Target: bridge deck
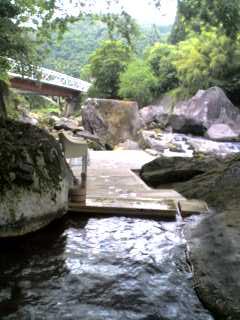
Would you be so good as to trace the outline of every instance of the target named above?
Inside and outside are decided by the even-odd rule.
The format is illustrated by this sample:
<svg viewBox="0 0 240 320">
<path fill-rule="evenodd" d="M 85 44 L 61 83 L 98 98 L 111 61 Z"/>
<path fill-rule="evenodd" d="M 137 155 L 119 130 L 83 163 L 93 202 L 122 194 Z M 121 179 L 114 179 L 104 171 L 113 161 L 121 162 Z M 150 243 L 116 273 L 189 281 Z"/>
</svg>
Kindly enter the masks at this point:
<svg viewBox="0 0 240 320">
<path fill-rule="evenodd" d="M 63 96 L 67 97 L 69 96 L 73 96 L 80 93 L 87 93 L 87 92 L 91 85 L 90 83 L 82 80 L 56 71 L 41 67 L 35 67 L 35 73 L 33 72 L 29 75 L 23 75 L 18 73 L 19 64 L 16 60 L 8 59 L 11 65 L 11 69 L 8 73 L 10 77 L 10 82 L 12 87 L 21 90 L 33 92 L 44 95 L 59 96 Z M 38 73 L 38 76 L 35 74 Z"/>
<path fill-rule="evenodd" d="M 88 170 L 86 205 L 76 201 L 69 202 L 69 210 L 86 215 L 90 214 L 105 215 L 117 215 L 151 217 L 155 217 L 167 219 L 174 219 L 180 211 L 183 217 L 195 213 L 206 213 L 208 210 L 207 205 L 204 201 L 194 200 L 187 200 L 180 194 L 174 190 L 170 189 L 151 189 L 142 181 L 136 173 L 144 163 L 151 161 L 154 158 L 143 151 L 90 151 L 90 164 Z M 72 168 L 76 176 L 80 178 L 80 165 L 77 159 L 72 161 Z"/>
</svg>

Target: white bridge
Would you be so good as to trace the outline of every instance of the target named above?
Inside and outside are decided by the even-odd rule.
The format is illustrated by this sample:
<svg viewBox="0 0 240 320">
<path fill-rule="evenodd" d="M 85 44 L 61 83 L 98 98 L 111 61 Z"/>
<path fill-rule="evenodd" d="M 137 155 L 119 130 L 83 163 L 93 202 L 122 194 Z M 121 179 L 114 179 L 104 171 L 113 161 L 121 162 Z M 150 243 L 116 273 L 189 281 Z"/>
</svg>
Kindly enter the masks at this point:
<svg viewBox="0 0 240 320">
<path fill-rule="evenodd" d="M 14 61 L 10 59 L 12 67 L 9 72 L 10 80 L 12 87 L 22 90 L 26 91 L 30 91 L 45 95 L 55 96 L 72 96 L 77 95 L 81 93 L 87 93 L 87 92 L 91 85 L 90 83 L 67 75 L 62 73 L 57 72 L 43 67 L 35 68 L 31 75 L 22 75 L 17 72 L 18 64 Z"/>
</svg>

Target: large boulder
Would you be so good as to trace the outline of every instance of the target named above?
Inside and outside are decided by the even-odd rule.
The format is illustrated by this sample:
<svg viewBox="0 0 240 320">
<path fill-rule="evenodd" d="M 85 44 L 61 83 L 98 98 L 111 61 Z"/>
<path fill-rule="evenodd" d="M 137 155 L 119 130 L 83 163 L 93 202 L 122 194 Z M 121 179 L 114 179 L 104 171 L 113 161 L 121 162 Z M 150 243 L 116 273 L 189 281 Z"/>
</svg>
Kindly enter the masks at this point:
<svg viewBox="0 0 240 320">
<path fill-rule="evenodd" d="M 113 148 L 120 143 L 125 141 L 128 139 L 135 141 L 138 139 L 138 131 L 142 125 L 138 110 L 138 106 L 136 102 L 115 100 L 105 99 L 88 99 L 83 107 L 82 111 L 82 115 L 83 125 L 86 130 L 93 134 L 98 136 L 105 144 Z"/>
<path fill-rule="evenodd" d="M 0 220 L 0 236 L 3 237 L 22 235 L 37 230 L 46 225 L 54 219 L 61 216 L 67 212 L 68 206 L 68 192 L 73 180 L 72 174 L 63 156 L 59 145 L 54 138 L 50 136 L 47 132 L 32 125 L 14 121 L 1 119 L 0 122 Z"/>
<path fill-rule="evenodd" d="M 225 208 L 225 205 L 231 203 L 239 203 L 240 193 L 240 157 L 239 153 L 234 155 L 230 155 L 226 157 L 207 156 L 205 157 L 202 153 L 192 159 L 179 157 L 169 158 L 159 157 L 148 163 L 143 166 L 140 174 L 143 180 L 149 185 L 154 187 L 158 187 L 162 185 L 167 185 L 171 184 L 171 188 L 175 189 L 188 198 L 197 198 L 206 200 L 211 205 L 220 208 Z"/>
<path fill-rule="evenodd" d="M 176 105 L 173 111 L 175 118 L 170 125 L 172 125 L 174 131 L 183 132 L 182 127 L 184 127 L 184 133 L 195 133 L 196 125 L 204 131 L 209 128 L 214 124 L 226 124 L 234 129 L 239 130 L 240 120 L 240 113 L 239 109 L 235 107 L 227 97 L 221 88 L 217 87 L 213 87 L 207 90 L 199 90 L 195 96 L 188 101 L 183 102 Z M 184 124 L 181 125 L 178 124 L 178 119 Z M 175 127 L 176 124 L 179 127 Z"/>
<path fill-rule="evenodd" d="M 164 129 L 167 124 L 168 120 L 168 114 L 165 110 L 163 106 L 159 105 L 150 105 L 140 109 L 139 113 L 145 127 L 148 128 L 153 128 L 155 127 Z"/>
<path fill-rule="evenodd" d="M 194 275 L 195 288 L 204 305 L 216 316 L 215 319 L 240 319 L 240 279 L 239 275 L 240 265 L 239 253 L 240 233 L 239 234 L 240 226 L 239 207 L 224 209 L 223 211 L 200 217 L 192 223 L 186 223 L 184 232 L 187 242 L 189 262 L 191 263 Z"/>
</svg>

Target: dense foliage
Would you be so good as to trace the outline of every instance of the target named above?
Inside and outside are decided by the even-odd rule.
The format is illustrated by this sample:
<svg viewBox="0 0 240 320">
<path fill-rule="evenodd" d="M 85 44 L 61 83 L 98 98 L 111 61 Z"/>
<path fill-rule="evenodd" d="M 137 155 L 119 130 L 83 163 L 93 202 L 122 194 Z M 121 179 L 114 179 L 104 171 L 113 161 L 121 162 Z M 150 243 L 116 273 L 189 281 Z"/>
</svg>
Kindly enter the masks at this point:
<svg viewBox="0 0 240 320">
<path fill-rule="evenodd" d="M 240 4 L 239 0 L 233 0 L 229 1 L 223 0 L 178 0 L 178 8 L 176 20 L 172 30 L 171 39 L 171 43 L 176 43 L 185 39 L 190 32 L 196 32 L 200 34 L 202 27 L 215 27 L 219 29 L 227 36 L 231 38 L 236 39 L 238 33 L 240 29 Z"/>
<path fill-rule="evenodd" d="M 118 97 L 119 81 L 120 73 L 124 71 L 129 61 L 131 56 L 131 52 L 129 48 L 122 42 L 118 40 L 108 40 L 103 42 L 102 42 L 101 46 L 91 55 L 90 60 L 90 66 L 89 68 L 90 74 L 93 80 L 93 84 L 90 90 L 90 95 L 95 96 L 106 98 L 114 98 Z"/>
<path fill-rule="evenodd" d="M 147 62 L 151 67 L 154 73 L 158 80 L 158 93 L 161 94 L 166 92 L 178 86 L 178 81 L 176 68 L 174 64 L 174 60 L 176 56 L 176 50 L 175 46 L 163 43 L 156 42 L 153 46 L 148 49 L 145 57 Z"/>
<path fill-rule="evenodd" d="M 89 18 L 85 18 L 69 26 L 69 28 L 60 40 L 55 33 L 52 43 L 43 47 L 47 50 L 48 54 L 44 62 L 44 66 L 51 69 L 79 78 L 81 71 L 82 67 L 87 63 L 90 56 L 99 46 L 101 41 L 107 38 L 107 29 L 105 24 L 100 21 L 93 21 Z M 83 78 L 82 74 L 80 78 Z"/>
<path fill-rule="evenodd" d="M 149 65 L 145 61 L 137 59 L 129 63 L 126 69 L 120 76 L 119 94 L 122 98 L 136 100 L 140 106 L 144 106 L 152 101 L 156 94 L 157 83 L 157 79 L 154 75 Z"/>
<path fill-rule="evenodd" d="M 184 41 L 179 43 L 178 48 L 178 54 L 177 54 L 174 62 L 177 70 L 177 75 L 181 86 L 187 91 L 192 94 L 200 88 L 205 89 L 211 86 L 219 85 L 227 89 L 231 82 L 236 81 L 236 77 L 240 80 L 238 75 L 240 67 L 240 51 L 239 41 L 234 42 L 228 37 L 220 32 L 216 29 L 212 29 L 208 31 L 204 30 L 199 34 L 196 34 Z"/>
</svg>

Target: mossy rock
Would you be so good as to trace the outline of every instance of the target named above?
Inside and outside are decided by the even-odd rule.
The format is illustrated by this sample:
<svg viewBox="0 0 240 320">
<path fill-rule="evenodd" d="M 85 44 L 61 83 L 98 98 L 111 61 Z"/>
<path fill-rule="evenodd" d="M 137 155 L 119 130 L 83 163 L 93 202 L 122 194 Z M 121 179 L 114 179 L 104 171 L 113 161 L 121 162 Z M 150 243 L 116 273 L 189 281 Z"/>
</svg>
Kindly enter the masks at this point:
<svg viewBox="0 0 240 320">
<path fill-rule="evenodd" d="M 72 174 L 63 156 L 60 146 L 56 140 L 45 131 L 29 124 L 26 124 L 11 120 L 0 119 L 0 225 L 0 236 L 5 236 L 23 234 L 27 232 L 33 231 L 46 224 L 55 217 L 63 214 L 67 211 L 68 201 L 68 190 L 72 183 Z"/>
</svg>

